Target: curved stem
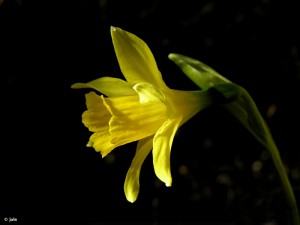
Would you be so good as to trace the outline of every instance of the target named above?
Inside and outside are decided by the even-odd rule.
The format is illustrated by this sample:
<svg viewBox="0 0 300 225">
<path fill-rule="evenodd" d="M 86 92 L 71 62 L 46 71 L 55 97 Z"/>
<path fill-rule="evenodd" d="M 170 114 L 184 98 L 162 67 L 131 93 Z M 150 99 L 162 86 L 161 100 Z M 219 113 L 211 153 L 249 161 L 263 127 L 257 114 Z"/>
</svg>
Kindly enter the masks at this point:
<svg viewBox="0 0 300 225">
<path fill-rule="evenodd" d="M 183 55 L 173 53 L 169 55 L 169 59 L 175 62 L 180 69 L 198 86 L 203 90 L 211 89 L 210 94 L 215 97 L 216 102 L 220 104 L 242 123 L 255 138 L 264 146 L 269 150 L 276 169 L 283 186 L 287 201 L 291 211 L 292 220 L 294 225 L 300 225 L 300 219 L 297 204 L 294 193 L 286 172 L 277 147 L 274 141 L 270 131 L 265 121 L 258 110 L 256 105 L 249 93 L 243 88 L 234 84 L 207 65 L 197 60 Z M 216 91 L 218 92 L 216 96 Z"/>
<path fill-rule="evenodd" d="M 286 196 L 287 202 L 290 208 L 293 222 L 293 224 L 298 225 L 300 225 L 299 211 L 298 210 L 297 204 L 293 190 L 287 174 L 284 165 L 282 161 L 277 147 L 272 138 L 271 137 L 268 141 L 269 151 L 270 151 L 273 162 L 276 168 L 283 186 L 284 191 Z"/>
<path fill-rule="evenodd" d="M 267 124 L 261 115 L 256 106 L 256 105 L 251 97 L 245 89 L 242 89 L 242 93 L 239 98 L 235 101 L 224 105 L 225 109 L 235 116 L 247 129 L 260 143 L 268 149 L 271 155 L 274 164 L 277 171 L 283 187 L 286 197 L 287 203 L 291 211 L 292 220 L 294 225 L 300 225 L 300 220 L 299 213 L 295 196 L 290 182 L 283 163 L 278 149 L 275 143 Z"/>
</svg>

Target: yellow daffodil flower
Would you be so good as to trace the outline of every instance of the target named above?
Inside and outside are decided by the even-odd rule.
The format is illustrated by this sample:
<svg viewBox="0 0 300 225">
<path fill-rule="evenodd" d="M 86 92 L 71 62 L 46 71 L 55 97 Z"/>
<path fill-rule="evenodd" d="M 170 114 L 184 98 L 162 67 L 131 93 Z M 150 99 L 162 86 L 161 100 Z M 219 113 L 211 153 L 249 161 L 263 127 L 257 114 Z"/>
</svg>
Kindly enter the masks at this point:
<svg viewBox="0 0 300 225">
<path fill-rule="evenodd" d="M 171 186 L 172 182 L 170 163 L 170 158 L 171 148 L 174 136 L 179 127 L 201 110 L 213 103 L 208 92 L 204 91 L 182 91 L 170 89 L 164 82 L 155 60 L 149 48 L 145 42 L 133 34 L 116 27 L 111 27 L 111 34 L 114 47 L 121 70 L 127 81 L 116 78 L 108 77 L 103 77 L 88 83 L 75 83 L 71 88 L 92 88 L 100 92 L 106 96 L 100 96 L 93 92 L 86 94 L 86 101 L 87 109 L 82 116 L 82 122 L 93 133 L 91 136 L 87 146 L 92 147 L 97 151 L 101 153 L 103 157 L 117 147 L 131 142 L 138 141 L 138 143 L 135 156 L 127 173 L 124 186 L 125 195 L 128 201 L 133 202 L 137 199 L 139 188 L 139 177 L 142 164 L 146 157 L 152 149 L 154 169 L 155 173 L 160 180 L 164 182 L 167 186 Z"/>
</svg>

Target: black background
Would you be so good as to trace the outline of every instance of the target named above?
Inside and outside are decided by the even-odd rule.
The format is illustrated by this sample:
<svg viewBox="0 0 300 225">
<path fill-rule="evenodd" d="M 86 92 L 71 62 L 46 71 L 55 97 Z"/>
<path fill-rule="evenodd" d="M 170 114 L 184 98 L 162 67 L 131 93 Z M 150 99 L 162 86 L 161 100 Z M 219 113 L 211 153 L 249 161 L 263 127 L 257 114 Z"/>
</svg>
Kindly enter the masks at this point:
<svg viewBox="0 0 300 225">
<path fill-rule="evenodd" d="M 200 60 L 214 68 L 224 76 L 248 90 L 270 127 L 285 164 L 297 197 L 300 193 L 299 114 L 300 50 L 299 24 L 300 16 L 297 2 L 264 0 L 258 1 L 214 1 L 210 0 L 194 1 L 136 1 L 99 0 L 49 1 L 1 0 L 0 8 L 0 74 L 5 87 L 2 108 L 3 116 L 1 158 L 1 223 L 7 217 L 16 218 L 18 224 L 44 224 L 48 222 L 69 224 L 76 221 L 82 224 L 124 224 L 136 222 L 141 224 L 261 224 L 273 221 L 276 225 L 289 223 L 289 216 L 283 193 L 271 160 L 265 149 L 232 117 L 220 108 L 212 107 L 203 111 L 179 129 L 173 144 L 171 159 L 173 186 L 167 189 L 154 175 L 151 154 L 147 158 L 142 168 L 140 180 L 141 188 L 137 201 L 133 204 L 126 201 L 122 187 L 135 150 L 136 142 L 116 149 L 104 159 L 91 148 L 85 147 L 90 134 L 81 122 L 81 115 L 85 108 L 84 94 L 89 90 L 73 90 L 69 87 L 75 82 L 87 82 L 102 76 L 122 77 L 114 52 L 110 35 L 110 25 L 116 26 L 135 34 L 145 41 L 151 49 L 166 83 L 171 88 L 186 90 L 198 89 L 167 57 L 170 52 L 183 54 Z M 263 165 L 261 170 L 254 172 L 255 165 Z"/>
</svg>

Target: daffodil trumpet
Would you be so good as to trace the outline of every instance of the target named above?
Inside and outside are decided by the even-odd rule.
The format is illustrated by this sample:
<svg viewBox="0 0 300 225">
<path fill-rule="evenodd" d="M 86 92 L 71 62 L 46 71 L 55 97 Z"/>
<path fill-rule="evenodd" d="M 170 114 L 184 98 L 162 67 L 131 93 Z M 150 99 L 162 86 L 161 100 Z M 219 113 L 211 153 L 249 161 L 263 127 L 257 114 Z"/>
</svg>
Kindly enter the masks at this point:
<svg viewBox="0 0 300 225">
<path fill-rule="evenodd" d="M 177 129 L 200 111 L 212 104 L 213 98 L 210 92 L 201 90 L 195 91 L 185 91 L 175 90 L 168 87 L 163 80 L 153 55 L 146 43 L 142 40 L 133 34 L 116 27 L 111 27 L 111 34 L 114 48 L 121 71 L 126 80 L 110 77 L 103 77 L 87 83 L 75 83 L 71 88 L 91 88 L 96 90 L 86 94 L 86 103 L 87 109 L 82 115 L 82 123 L 93 133 L 90 137 L 87 146 L 92 147 L 104 157 L 117 147 L 131 142 L 138 141 L 136 152 L 126 176 L 124 185 L 124 189 L 127 200 L 131 202 L 136 201 L 140 187 L 139 178 L 142 165 L 146 157 L 152 150 L 154 170 L 157 177 L 168 186 L 172 186 L 172 180 L 170 164 L 170 158 L 172 143 Z M 99 96 L 95 91 L 103 94 Z"/>
</svg>

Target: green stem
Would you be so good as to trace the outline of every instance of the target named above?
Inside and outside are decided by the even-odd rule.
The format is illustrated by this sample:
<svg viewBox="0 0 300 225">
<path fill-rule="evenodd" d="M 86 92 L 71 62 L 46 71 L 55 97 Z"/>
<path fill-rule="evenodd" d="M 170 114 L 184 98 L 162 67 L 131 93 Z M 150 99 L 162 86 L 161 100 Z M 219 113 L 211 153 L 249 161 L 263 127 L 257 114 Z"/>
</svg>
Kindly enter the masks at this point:
<svg viewBox="0 0 300 225">
<path fill-rule="evenodd" d="M 242 88 L 242 93 L 237 100 L 231 103 L 225 104 L 224 107 L 238 119 L 258 141 L 264 146 L 268 149 L 271 155 L 273 162 L 278 173 L 286 196 L 287 203 L 290 207 L 292 219 L 294 225 L 300 225 L 300 219 L 297 204 L 293 190 L 287 174 L 283 163 L 281 159 L 279 151 L 275 143 L 268 126 L 258 110 L 253 100 L 246 90 Z"/>
<path fill-rule="evenodd" d="M 272 138 L 271 140 L 268 140 L 269 146 L 269 148 L 273 162 L 276 168 L 283 186 L 284 191 L 286 196 L 287 202 L 290 208 L 293 222 L 293 224 L 298 225 L 300 225 L 300 221 L 298 209 L 297 204 L 294 193 L 287 174 L 284 166 L 282 161 L 277 147 Z"/>
<path fill-rule="evenodd" d="M 277 147 L 274 141 L 270 131 L 265 121 L 258 110 L 256 105 L 252 98 L 245 89 L 233 83 L 224 77 L 207 65 L 197 60 L 183 55 L 173 53 L 169 54 L 169 58 L 176 63 L 187 76 L 197 85 L 203 90 L 208 90 L 218 104 L 220 104 L 242 123 L 255 138 L 264 146 L 269 150 L 276 169 L 283 186 L 287 201 L 291 211 L 292 220 L 294 225 L 300 225 L 300 221 L 298 209 L 294 193 L 286 172 Z"/>
</svg>

